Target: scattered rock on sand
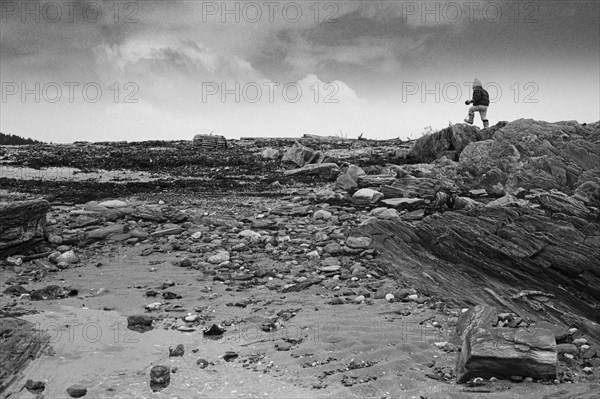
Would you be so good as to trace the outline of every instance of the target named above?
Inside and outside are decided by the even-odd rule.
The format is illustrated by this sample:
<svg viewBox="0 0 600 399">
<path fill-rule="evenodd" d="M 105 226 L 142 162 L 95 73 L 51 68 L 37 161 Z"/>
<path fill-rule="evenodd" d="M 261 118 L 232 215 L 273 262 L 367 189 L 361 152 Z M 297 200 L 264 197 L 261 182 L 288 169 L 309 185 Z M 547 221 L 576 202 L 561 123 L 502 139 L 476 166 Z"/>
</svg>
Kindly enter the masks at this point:
<svg viewBox="0 0 600 399">
<path fill-rule="evenodd" d="M 142 315 L 132 315 L 127 317 L 127 328 L 134 331 L 142 333 L 149 331 L 153 329 L 152 325 L 153 317 L 146 315 L 140 314 Z"/>
<path fill-rule="evenodd" d="M 150 372 L 150 387 L 154 392 L 159 391 L 167 387 L 170 383 L 170 375 L 171 371 L 170 367 L 162 365 L 153 366 Z"/>
<path fill-rule="evenodd" d="M 87 393 L 87 388 L 84 387 L 78 384 L 71 386 L 67 388 L 67 392 L 71 397 L 75 398 L 79 398 L 85 396 Z"/>
</svg>

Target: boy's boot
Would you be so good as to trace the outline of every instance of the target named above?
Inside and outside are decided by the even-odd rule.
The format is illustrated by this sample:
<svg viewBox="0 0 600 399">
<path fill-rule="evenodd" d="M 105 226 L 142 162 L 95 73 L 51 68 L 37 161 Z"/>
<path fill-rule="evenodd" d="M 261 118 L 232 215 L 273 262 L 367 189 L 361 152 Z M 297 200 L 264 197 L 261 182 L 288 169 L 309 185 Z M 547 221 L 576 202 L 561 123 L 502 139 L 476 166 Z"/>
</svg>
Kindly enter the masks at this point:
<svg viewBox="0 0 600 399">
<path fill-rule="evenodd" d="M 485 119 L 484 118 L 483 123 L 484 128 L 488 128 L 489 126 L 489 120 Z"/>
<path fill-rule="evenodd" d="M 469 124 L 473 124 L 474 118 L 474 113 L 469 113 L 468 118 L 465 118 L 464 121 Z"/>
</svg>

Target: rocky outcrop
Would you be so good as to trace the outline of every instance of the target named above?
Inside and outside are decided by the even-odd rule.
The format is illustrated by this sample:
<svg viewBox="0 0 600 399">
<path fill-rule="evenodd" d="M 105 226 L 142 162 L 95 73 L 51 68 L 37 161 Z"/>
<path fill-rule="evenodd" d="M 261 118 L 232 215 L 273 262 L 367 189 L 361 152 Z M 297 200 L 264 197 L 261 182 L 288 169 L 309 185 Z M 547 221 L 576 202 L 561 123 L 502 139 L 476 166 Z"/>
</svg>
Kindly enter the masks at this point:
<svg viewBox="0 0 600 399">
<path fill-rule="evenodd" d="M 485 136 L 479 128 L 465 124 L 457 124 L 420 138 L 415 143 L 407 157 L 407 161 L 426 163 L 431 162 L 443 156 L 447 156 L 449 159 L 458 160 L 458 156 L 467 145 L 472 142 L 482 140 Z"/>
<path fill-rule="evenodd" d="M 559 200 L 568 196 L 544 192 L 537 199 L 537 207 L 505 207 L 501 206 L 481 207 L 433 215 L 414 225 L 403 221 L 395 222 L 374 220 L 359 227 L 359 234 L 374 237 L 375 244 L 392 273 L 402 280 L 458 306 L 475 305 L 482 301 L 503 307 L 536 320 L 542 318 L 562 325 L 579 327 L 591 335 L 600 337 L 600 317 L 597 311 L 600 300 L 600 230 L 599 223 L 591 221 L 598 215 L 586 214 L 578 206 L 558 208 Z M 553 295 L 554 299 L 528 300 L 526 296 L 514 297 L 522 290 L 538 290 Z M 422 280 L 425 275 L 427 284 Z"/>
<path fill-rule="evenodd" d="M 17 379 L 21 377 L 21 373 L 29 362 L 41 355 L 48 346 L 50 337 L 46 334 L 40 331 L 35 330 L 33 324 L 24 320 L 10 317 L 0 318 L 0 395 Z"/>
<path fill-rule="evenodd" d="M 44 200 L 26 200 L 28 201 L 0 202 L 0 258 L 20 252 L 24 252 L 43 241 L 45 231 L 46 219 L 46 214 L 50 208 L 48 201 Z"/>
<path fill-rule="evenodd" d="M 557 348 L 553 331 L 540 328 L 529 329 L 525 328 L 508 328 L 494 327 L 493 323 L 496 319 L 496 308 L 488 306 L 477 306 L 462 314 L 458 320 L 457 330 L 461 343 L 461 351 L 457 359 L 456 370 L 456 377 L 458 382 L 464 382 L 477 377 L 487 378 L 494 377 L 502 377 L 509 378 L 515 376 L 546 380 L 554 380 L 557 372 Z"/>
<path fill-rule="evenodd" d="M 600 167 L 600 147 L 598 125 L 580 125 L 576 121 L 551 123 L 529 119 L 521 119 L 509 123 L 495 131 L 489 140 L 469 143 L 460 155 L 459 160 L 463 172 L 472 185 L 478 185 L 499 193 L 514 192 L 518 189 L 558 189 L 570 195 L 587 180 L 599 184 L 595 171 Z M 597 187 L 593 184 L 586 187 L 584 198 L 588 197 L 587 191 L 591 192 L 593 197 Z"/>
</svg>

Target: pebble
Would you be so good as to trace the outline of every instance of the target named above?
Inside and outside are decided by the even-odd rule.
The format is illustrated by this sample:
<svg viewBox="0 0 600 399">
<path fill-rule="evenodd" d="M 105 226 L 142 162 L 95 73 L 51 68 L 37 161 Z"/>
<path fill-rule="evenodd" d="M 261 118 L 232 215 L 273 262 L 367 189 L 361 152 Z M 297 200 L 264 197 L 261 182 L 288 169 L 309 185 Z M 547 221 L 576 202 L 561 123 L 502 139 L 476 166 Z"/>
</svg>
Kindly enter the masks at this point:
<svg viewBox="0 0 600 399">
<path fill-rule="evenodd" d="M 178 344 L 175 348 L 169 347 L 169 357 L 179 357 L 183 356 L 185 352 L 183 344 Z"/>
<path fill-rule="evenodd" d="M 334 298 L 328 303 L 332 305 L 338 305 L 343 304 L 346 302 L 340 297 L 335 297 L 337 298 Z"/>
<path fill-rule="evenodd" d="M 366 249 L 371 245 L 372 241 L 373 240 L 369 237 L 350 237 L 346 240 L 346 244 L 349 248 L 358 249 Z"/>
<path fill-rule="evenodd" d="M 184 319 L 184 321 L 189 322 L 194 322 L 198 320 L 199 316 L 200 315 L 194 314 L 188 314 Z"/>
<path fill-rule="evenodd" d="M 587 339 L 583 338 L 576 338 L 578 339 L 574 339 L 572 342 L 574 345 L 581 346 L 585 344 L 587 344 Z"/>
<path fill-rule="evenodd" d="M 29 379 L 28 379 L 25 384 L 25 388 L 31 391 L 35 391 L 40 392 L 44 390 L 45 388 L 45 382 L 43 381 L 36 381 Z"/>
<path fill-rule="evenodd" d="M 227 362 L 228 362 L 238 357 L 239 356 L 236 352 L 232 351 L 228 351 L 224 354 L 223 359 Z"/>
<path fill-rule="evenodd" d="M 365 296 L 361 295 L 357 296 L 354 300 L 355 303 L 359 303 L 359 304 L 363 302 L 365 300 Z"/>
<path fill-rule="evenodd" d="M 331 212 L 324 210 L 317 210 L 313 215 L 313 219 L 318 220 L 331 220 L 333 216 Z"/>
<path fill-rule="evenodd" d="M 395 296 L 393 294 L 389 293 L 385 295 L 385 297 L 386 301 L 391 302 L 395 299 Z"/>
<path fill-rule="evenodd" d="M 157 365 L 151 368 L 150 375 L 150 386 L 153 391 L 158 391 L 162 389 L 167 387 L 170 383 L 170 377 L 171 369 L 167 366 L 161 365 Z"/>
<path fill-rule="evenodd" d="M 584 373 L 589 375 L 594 373 L 594 372 L 592 368 L 588 366 L 589 367 L 584 367 L 582 370 Z"/>
<path fill-rule="evenodd" d="M 292 345 L 288 342 L 283 341 L 275 344 L 275 348 L 279 351 L 288 351 L 291 349 Z"/>
<path fill-rule="evenodd" d="M 67 388 L 67 392 L 71 397 L 75 398 L 79 398 L 85 396 L 87 393 L 87 388 L 84 387 L 80 385 L 76 384 L 71 386 Z"/>
<path fill-rule="evenodd" d="M 567 343 L 562 343 L 564 344 L 558 344 L 557 347 L 557 354 L 562 354 L 567 353 L 572 355 L 576 355 L 579 351 L 579 349 L 575 345 Z"/>
<path fill-rule="evenodd" d="M 77 263 L 79 260 L 78 256 L 76 255 L 74 251 L 70 250 L 68 250 L 60 255 L 56 258 L 56 262 L 57 264 L 63 262 L 64 262 L 72 264 L 73 263 Z"/>
<path fill-rule="evenodd" d="M 196 363 L 201 369 L 203 369 L 209 366 L 209 362 L 205 359 L 203 359 L 201 358 L 197 360 Z"/>
<path fill-rule="evenodd" d="M 145 310 L 146 309 L 150 311 L 159 310 L 162 305 L 162 303 L 160 302 L 154 302 L 156 303 L 152 303 L 145 306 Z"/>
<path fill-rule="evenodd" d="M 221 251 L 214 255 L 209 257 L 207 261 L 212 264 L 218 264 L 229 261 L 230 260 L 230 256 L 229 252 L 225 251 Z"/>
</svg>

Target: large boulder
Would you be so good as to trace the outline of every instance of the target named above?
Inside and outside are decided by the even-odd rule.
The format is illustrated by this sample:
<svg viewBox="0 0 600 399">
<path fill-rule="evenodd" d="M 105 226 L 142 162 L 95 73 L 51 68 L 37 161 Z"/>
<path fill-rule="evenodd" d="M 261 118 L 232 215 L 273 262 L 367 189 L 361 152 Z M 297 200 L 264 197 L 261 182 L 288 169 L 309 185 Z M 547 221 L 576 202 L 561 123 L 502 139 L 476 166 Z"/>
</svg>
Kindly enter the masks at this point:
<svg viewBox="0 0 600 399">
<path fill-rule="evenodd" d="M 315 164 L 324 162 L 325 158 L 324 154 L 319 151 L 315 151 L 303 145 L 296 141 L 293 146 L 288 149 L 283 156 L 281 161 L 285 164 L 290 164 L 297 167 L 302 167 L 308 164 Z"/>
<path fill-rule="evenodd" d="M 7 202 L 0 202 L 0 258 L 19 252 L 24 252 L 42 241 L 45 235 L 46 215 L 50 208 L 48 201 L 39 199 L 40 200 L 34 200 Z"/>
<path fill-rule="evenodd" d="M 462 124 L 456 124 L 452 126 L 422 137 L 416 141 L 407 158 L 410 161 L 428 163 L 445 156 L 453 160 L 457 160 L 459 155 L 462 151 L 469 143 L 483 139 L 484 137 L 479 128 L 470 125 Z"/>
<path fill-rule="evenodd" d="M 363 169 L 356 165 L 352 165 L 352 164 L 341 170 L 342 172 L 336 181 L 336 187 L 344 190 L 348 190 L 358 186 L 358 182 L 359 178 L 367 175 Z"/>
<path fill-rule="evenodd" d="M 497 318 L 495 308 L 488 306 L 478 306 L 469 310 L 460 317 L 457 326 L 457 331 L 461 340 L 461 351 L 458 357 L 456 367 L 456 378 L 459 383 L 465 382 L 476 377 L 488 378 L 493 377 L 506 377 L 517 376 L 548 380 L 556 378 L 557 364 L 557 351 L 554 333 L 550 330 L 539 328 L 530 329 L 520 328 L 507 328 L 493 327 L 492 323 Z"/>
</svg>

